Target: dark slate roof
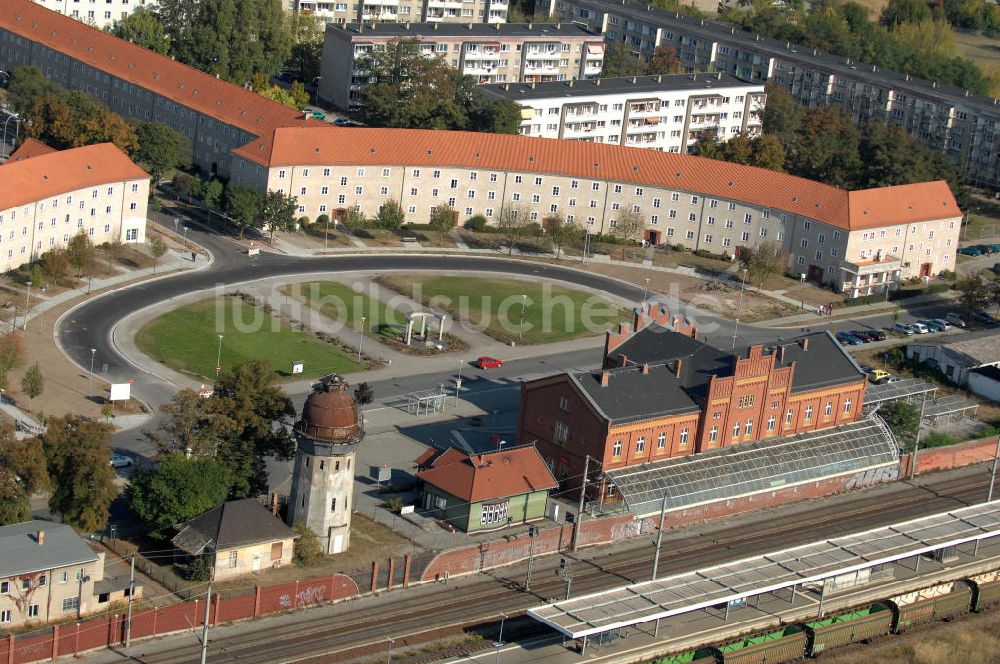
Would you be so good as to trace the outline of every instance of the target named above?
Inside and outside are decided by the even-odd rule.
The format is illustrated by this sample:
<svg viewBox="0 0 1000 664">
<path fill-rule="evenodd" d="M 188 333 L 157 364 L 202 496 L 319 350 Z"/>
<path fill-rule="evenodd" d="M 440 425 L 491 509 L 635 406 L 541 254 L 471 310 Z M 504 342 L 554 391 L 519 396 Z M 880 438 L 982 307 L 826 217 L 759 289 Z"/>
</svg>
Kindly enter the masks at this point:
<svg viewBox="0 0 1000 664">
<path fill-rule="evenodd" d="M 683 388 L 670 367 L 662 364 L 651 367 L 648 374 L 643 374 L 640 368 L 632 367 L 610 370 L 609 386 L 601 387 L 601 371 L 569 374 L 570 380 L 599 412 L 612 423 L 617 424 L 689 412 L 698 412 L 698 406 Z"/>
<path fill-rule="evenodd" d="M 975 373 L 996 381 L 1000 382 L 1000 367 L 994 366 L 984 366 L 971 370 L 971 373 Z"/>
<path fill-rule="evenodd" d="M 588 98 L 600 95 L 631 93 L 639 94 L 643 93 L 652 94 L 682 90 L 698 90 L 703 91 L 724 90 L 735 87 L 745 88 L 756 84 L 745 82 L 729 74 L 719 72 L 708 74 L 675 74 L 632 77 L 616 77 L 584 80 L 554 81 L 531 83 L 498 83 L 477 86 L 479 90 L 490 95 L 515 101 L 561 97 L 581 97 Z"/>
<path fill-rule="evenodd" d="M 792 388 L 792 392 L 816 389 L 861 380 L 864 374 L 853 358 L 829 332 L 825 331 L 804 335 L 782 342 L 785 347 L 784 363 L 778 366 L 788 366 L 792 361 L 796 362 Z M 808 350 L 803 350 L 800 341 L 807 338 L 809 342 Z"/>
<path fill-rule="evenodd" d="M 33 520 L 26 522 L 0 527 L 0 578 L 8 578 L 47 570 L 97 561 L 99 557 L 82 538 L 69 526 L 47 521 Z M 37 540 L 38 531 L 44 531 L 44 540 L 41 545 Z"/>
<path fill-rule="evenodd" d="M 224 550 L 256 544 L 299 537 L 295 532 L 276 517 L 255 498 L 248 498 L 227 502 L 209 510 L 185 522 L 174 526 L 178 533 L 171 541 L 179 549 L 193 555 L 198 555 L 207 550 Z"/>
</svg>

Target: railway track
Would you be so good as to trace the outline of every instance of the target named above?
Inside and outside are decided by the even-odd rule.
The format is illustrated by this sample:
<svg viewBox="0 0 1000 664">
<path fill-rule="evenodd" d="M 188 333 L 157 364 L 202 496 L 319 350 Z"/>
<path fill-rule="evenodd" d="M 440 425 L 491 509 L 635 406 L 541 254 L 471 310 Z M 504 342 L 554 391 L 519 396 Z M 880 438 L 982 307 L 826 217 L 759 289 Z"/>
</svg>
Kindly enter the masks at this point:
<svg viewBox="0 0 1000 664">
<path fill-rule="evenodd" d="M 281 662 L 333 662 L 348 654 L 384 647 L 386 635 L 408 645 L 440 637 L 442 628 L 456 628 L 491 622 L 501 611 L 513 617 L 532 606 L 563 597 L 566 585 L 554 576 L 555 555 L 536 560 L 531 594 L 521 591 L 523 573 L 507 567 L 485 572 L 480 579 L 459 589 L 441 587 L 435 593 L 398 591 L 391 606 L 358 607 L 346 602 L 338 614 L 308 617 L 269 633 L 262 628 L 259 638 L 221 634 L 212 640 L 208 660 L 214 663 L 269 664 Z M 944 479 L 900 493 L 875 499 L 863 492 L 830 504 L 818 504 L 806 522 L 789 520 L 780 514 L 768 521 L 774 526 L 755 528 L 749 533 L 745 524 L 731 524 L 707 535 L 667 536 L 660 563 L 661 576 L 750 555 L 942 511 L 985 498 L 986 474 Z M 647 545 L 632 550 L 580 558 L 574 563 L 573 592 L 575 596 L 645 579 L 650 573 L 652 552 Z M 189 649 L 133 658 L 146 664 L 185 664 L 198 661 L 194 643 Z"/>
</svg>

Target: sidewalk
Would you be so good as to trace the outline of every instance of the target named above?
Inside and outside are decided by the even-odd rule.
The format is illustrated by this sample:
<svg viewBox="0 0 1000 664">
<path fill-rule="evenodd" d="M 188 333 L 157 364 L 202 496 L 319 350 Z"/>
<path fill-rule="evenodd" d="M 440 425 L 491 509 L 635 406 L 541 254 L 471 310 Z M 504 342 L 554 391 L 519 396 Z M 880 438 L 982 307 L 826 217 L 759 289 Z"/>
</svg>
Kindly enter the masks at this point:
<svg viewBox="0 0 1000 664">
<path fill-rule="evenodd" d="M 755 323 L 756 326 L 769 327 L 794 327 L 804 323 L 823 323 L 848 319 L 854 319 L 893 312 L 899 308 L 909 308 L 926 304 L 938 303 L 944 300 L 953 300 L 954 296 L 947 292 L 922 295 L 916 296 L 902 300 L 888 301 L 856 306 L 835 308 L 832 316 L 820 316 L 815 313 L 803 313 Z"/>
</svg>

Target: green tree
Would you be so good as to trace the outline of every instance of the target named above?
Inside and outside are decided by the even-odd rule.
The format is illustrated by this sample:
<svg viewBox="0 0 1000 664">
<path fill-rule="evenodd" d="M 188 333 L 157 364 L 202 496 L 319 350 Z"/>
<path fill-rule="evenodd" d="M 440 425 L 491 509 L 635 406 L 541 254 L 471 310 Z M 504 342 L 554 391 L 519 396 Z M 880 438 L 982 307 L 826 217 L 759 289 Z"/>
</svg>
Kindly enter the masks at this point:
<svg viewBox="0 0 1000 664">
<path fill-rule="evenodd" d="M 29 397 L 29 409 L 32 407 L 33 399 L 43 393 L 45 381 L 38 363 L 33 363 L 26 371 L 21 380 L 21 389 L 24 394 Z"/>
<path fill-rule="evenodd" d="M 751 155 L 750 164 L 758 167 L 776 171 L 782 171 L 784 166 L 786 155 L 785 149 L 777 137 L 765 134 L 751 138 Z"/>
<path fill-rule="evenodd" d="M 352 235 L 365 226 L 367 220 L 363 212 L 358 207 L 349 207 L 341 217 L 340 222 Z"/>
<path fill-rule="evenodd" d="M 377 224 L 385 233 L 386 242 L 389 234 L 400 229 L 405 222 L 405 214 L 402 207 L 399 202 L 393 199 L 389 199 L 384 203 L 381 206 L 376 217 Z"/>
<path fill-rule="evenodd" d="M 200 190 L 199 192 L 203 202 L 209 214 L 209 221 L 211 221 L 213 211 L 219 210 L 223 203 L 224 197 L 224 189 L 222 183 L 218 180 L 212 179 L 199 185 Z"/>
<path fill-rule="evenodd" d="M 135 129 L 122 118 L 100 102 L 81 91 L 67 91 L 60 89 L 51 89 L 29 99 L 22 99 L 18 92 L 19 105 L 23 107 L 22 113 L 25 118 L 26 133 L 56 149 L 64 149 L 105 142 L 111 142 L 127 153 L 133 154 L 138 146 Z"/>
<path fill-rule="evenodd" d="M 95 251 L 94 246 L 89 237 L 82 230 L 72 237 L 67 245 L 67 255 L 71 266 L 75 269 L 78 276 L 89 273 L 94 256 Z"/>
<path fill-rule="evenodd" d="M 158 236 L 154 236 L 148 243 L 150 252 L 154 260 L 153 267 L 153 274 L 155 274 L 159 259 L 167 252 L 167 244 Z"/>
<path fill-rule="evenodd" d="M 49 503 L 50 509 L 60 513 L 64 521 L 81 531 L 92 533 L 102 531 L 107 522 L 110 505 L 119 492 L 115 484 L 115 474 L 108 461 L 111 453 L 109 445 L 113 430 L 108 424 L 83 419 L 77 416 L 67 416 L 52 419 L 41 439 L 52 487 Z"/>
<path fill-rule="evenodd" d="M 0 335 L 0 388 L 6 389 L 8 386 L 8 375 L 10 371 L 20 366 L 24 360 L 24 347 L 22 338 L 18 332 L 14 331 L 10 331 Z"/>
<path fill-rule="evenodd" d="M 175 195 L 175 199 L 180 200 L 181 197 L 186 197 L 190 203 L 190 197 L 193 192 L 195 179 L 190 175 L 183 172 L 174 173 L 171 184 Z"/>
<path fill-rule="evenodd" d="M 168 456 L 152 468 L 137 471 L 132 478 L 127 497 L 130 512 L 148 527 L 150 536 L 159 539 L 166 539 L 172 525 L 183 522 L 223 503 L 229 494 L 230 480 L 228 471 L 213 458 L 205 457 L 188 458 L 178 452 Z"/>
<path fill-rule="evenodd" d="M 801 128 L 803 123 L 804 109 L 781 87 L 769 84 L 766 88 L 767 101 L 761 118 L 763 130 L 765 134 L 776 136 L 781 143 L 787 147 L 791 145 Z"/>
<path fill-rule="evenodd" d="M 188 138 L 164 124 L 150 121 L 140 121 L 135 124 L 138 148 L 133 157 L 150 173 L 154 187 L 158 185 L 166 173 L 171 170 L 190 166 L 192 158 L 192 148 Z"/>
<path fill-rule="evenodd" d="M 238 227 L 240 231 L 239 237 L 242 238 L 246 229 L 257 225 L 261 215 L 263 206 L 263 198 L 256 190 L 250 187 L 236 184 L 231 180 L 225 187 L 225 211 L 230 218 Z"/>
<path fill-rule="evenodd" d="M 30 519 L 30 497 L 35 493 L 47 488 L 49 484 L 46 462 L 41 443 L 37 438 L 31 438 L 18 440 L 10 423 L 0 423 L 0 526 L 23 522 Z"/>
<path fill-rule="evenodd" d="M 580 239 L 583 233 L 583 229 L 579 226 L 572 222 L 567 221 L 562 215 L 557 214 L 549 217 L 546 221 L 547 223 L 546 227 L 547 233 L 553 244 L 556 248 L 556 260 L 560 258 L 563 248 L 572 244 Z"/>
<path fill-rule="evenodd" d="M 440 241 L 443 243 L 445 235 L 452 232 L 457 224 L 457 212 L 447 205 L 443 204 L 432 208 L 430 216 L 429 225 L 430 229 L 439 233 Z"/>
<path fill-rule="evenodd" d="M 367 405 L 372 403 L 374 399 L 374 392 L 370 385 L 366 382 L 359 383 L 354 391 L 354 398 L 356 403 L 361 406 Z"/>
<path fill-rule="evenodd" d="M 232 481 L 231 495 L 236 498 L 257 495 L 267 487 L 265 460 L 270 457 L 289 460 L 296 447 L 289 431 L 295 411 L 291 401 L 281 388 L 271 384 L 271 370 L 266 361 L 252 360 L 236 364 L 218 377 L 212 396 L 205 398 L 190 390 L 181 390 L 161 409 L 165 416 L 162 434 L 153 435 L 163 454 L 181 453 L 213 458 L 226 468 Z"/>
<path fill-rule="evenodd" d="M 293 559 L 296 564 L 306 567 L 311 566 L 320 560 L 323 554 L 322 548 L 318 538 L 315 533 L 301 522 L 297 521 L 293 526 L 293 530 L 300 536 L 294 541 L 294 550 Z"/>
<path fill-rule="evenodd" d="M 639 73 L 641 62 L 639 55 L 622 42 L 616 41 L 606 41 L 602 70 L 599 77 L 605 78 L 634 76 Z"/>
<path fill-rule="evenodd" d="M 959 294 L 959 298 L 966 316 L 975 313 L 983 312 L 988 307 L 992 300 L 992 294 L 990 284 L 978 273 L 959 280 L 954 287 Z"/>
<path fill-rule="evenodd" d="M 274 230 L 290 230 L 294 228 L 296 221 L 295 215 L 298 208 L 298 203 L 296 197 L 274 190 L 268 190 L 264 195 L 261 203 L 260 216 L 261 228 L 273 239 Z"/>
<path fill-rule="evenodd" d="M 879 407 L 877 413 L 889 428 L 900 445 L 908 449 L 912 450 L 915 441 L 920 419 L 920 411 L 918 407 L 904 401 L 894 401 Z"/>
<path fill-rule="evenodd" d="M 69 256 L 66 247 L 58 246 L 42 254 L 40 258 L 40 265 L 45 275 L 55 284 L 60 284 L 66 276 L 69 270 L 70 264 Z"/>
<path fill-rule="evenodd" d="M 894 27 L 904 23 L 917 23 L 931 19 L 931 12 L 928 3 L 923 0 L 889 0 L 880 15 L 879 21 L 883 26 Z"/>
<path fill-rule="evenodd" d="M 311 82 L 320 75 L 320 67 L 324 37 L 324 30 L 325 22 L 318 16 L 305 12 L 299 11 L 290 15 L 290 27 L 293 43 L 288 61 L 285 65 L 293 71 L 299 80 L 306 82 Z"/>
<path fill-rule="evenodd" d="M 262 96 L 292 108 L 301 109 L 309 103 L 310 97 L 301 81 L 294 81 L 288 89 L 275 85 L 271 85 L 267 74 L 258 73 L 253 76 L 250 89 Z"/>
<path fill-rule="evenodd" d="M 107 32 L 119 38 L 129 41 L 149 50 L 165 55 L 169 53 L 170 41 L 166 34 L 164 26 L 159 20 L 154 12 L 147 8 L 141 6 L 106 28 Z"/>
<path fill-rule="evenodd" d="M 7 92 L 12 108 L 19 113 L 26 114 L 30 105 L 36 100 L 47 94 L 58 94 L 66 91 L 46 77 L 38 67 L 31 65 L 16 68 L 11 71 L 7 86 Z"/>
</svg>

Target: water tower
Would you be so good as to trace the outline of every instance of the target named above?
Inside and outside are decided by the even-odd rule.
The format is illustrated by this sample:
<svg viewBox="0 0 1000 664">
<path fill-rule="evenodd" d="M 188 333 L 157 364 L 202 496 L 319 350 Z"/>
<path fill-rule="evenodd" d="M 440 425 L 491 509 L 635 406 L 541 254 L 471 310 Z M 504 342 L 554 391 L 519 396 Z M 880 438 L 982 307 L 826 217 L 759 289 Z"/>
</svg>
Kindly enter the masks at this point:
<svg viewBox="0 0 1000 664">
<path fill-rule="evenodd" d="M 333 554 L 345 551 L 349 547 L 356 451 L 364 436 L 362 421 L 355 401 L 347 390 L 348 386 L 339 376 L 333 376 L 310 394 L 304 404 L 301 418 L 293 428 L 297 443 L 287 517 L 289 526 L 301 521 L 317 535 L 325 554 Z"/>
</svg>

